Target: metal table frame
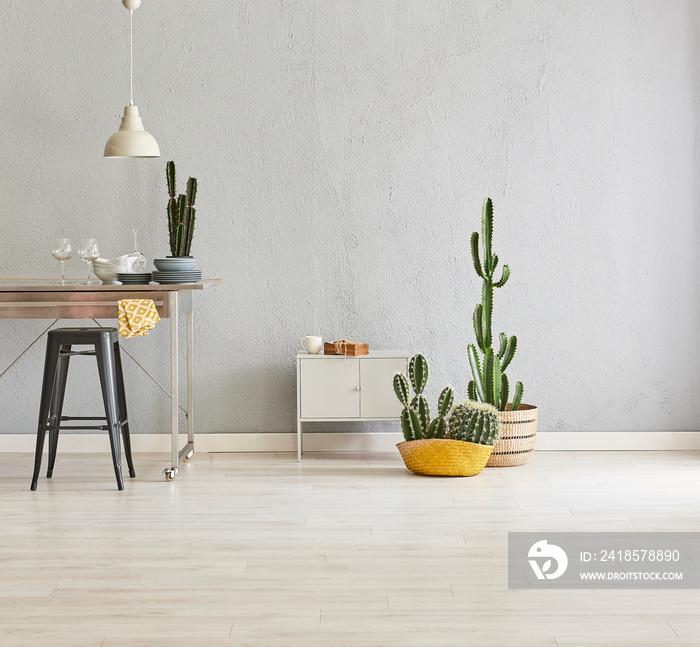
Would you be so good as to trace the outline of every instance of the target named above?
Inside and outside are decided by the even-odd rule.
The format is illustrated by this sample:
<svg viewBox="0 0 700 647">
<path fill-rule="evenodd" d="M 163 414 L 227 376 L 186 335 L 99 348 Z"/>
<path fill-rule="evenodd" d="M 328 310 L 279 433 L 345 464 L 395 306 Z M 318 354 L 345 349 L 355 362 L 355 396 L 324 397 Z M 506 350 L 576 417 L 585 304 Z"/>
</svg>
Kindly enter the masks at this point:
<svg viewBox="0 0 700 647">
<path fill-rule="evenodd" d="M 186 461 L 194 454 L 194 359 L 193 354 L 194 330 L 192 292 L 215 286 L 222 282 L 218 279 L 211 279 L 188 285 L 84 285 L 72 280 L 65 286 L 54 281 L 17 279 L 19 280 L 0 280 L 0 319 L 54 319 L 53 323 L 44 331 L 0 374 L 0 378 L 36 343 L 51 329 L 59 319 L 91 319 L 99 325 L 98 318 L 117 318 L 117 300 L 124 298 L 153 298 L 161 318 L 170 318 L 171 360 L 170 393 L 127 351 L 122 349 L 171 399 L 171 464 L 164 471 L 166 480 L 172 481 L 178 473 L 181 458 Z M 187 373 L 187 409 L 179 405 L 179 316 L 187 314 L 187 344 L 186 351 Z M 179 408 L 184 411 L 187 421 L 187 443 L 179 450 Z"/>
</svg>

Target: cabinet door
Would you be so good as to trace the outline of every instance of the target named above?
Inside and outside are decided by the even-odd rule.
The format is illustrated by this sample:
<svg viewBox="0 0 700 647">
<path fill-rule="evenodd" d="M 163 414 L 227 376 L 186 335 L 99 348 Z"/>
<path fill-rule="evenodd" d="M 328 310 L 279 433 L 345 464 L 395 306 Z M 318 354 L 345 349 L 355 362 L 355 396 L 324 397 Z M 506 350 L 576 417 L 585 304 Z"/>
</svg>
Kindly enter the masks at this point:
<svg viewBox="0 0 700 647">
<path fill-rule="evenodd" d="M 352 367 L 348 366 L 342 358 L 325 358 L 321 359 L 301 359 L 300 393 L 301 419 L 322 418 L 358 418 L 360 414 L 359 367 L 359 361 L 351 362 Z"/>
<path fill-rule="evenodd" d="M 364 358 L 360 361 L 361 413 L 362 418 L 399 418 L 403 407 L 396 396 L 393 389 L 393 377 L 397 371 L 407 375 L 407 360 L 403 358 Z"/>
</svg>

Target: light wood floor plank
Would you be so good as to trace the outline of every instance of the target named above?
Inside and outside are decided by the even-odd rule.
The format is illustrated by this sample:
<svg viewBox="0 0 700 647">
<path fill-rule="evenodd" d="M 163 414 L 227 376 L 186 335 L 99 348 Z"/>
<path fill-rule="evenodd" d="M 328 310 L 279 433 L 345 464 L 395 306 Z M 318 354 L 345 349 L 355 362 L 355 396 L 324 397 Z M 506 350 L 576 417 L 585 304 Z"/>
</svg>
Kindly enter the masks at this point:
<svg viewBox="0 0 700 647">
<path fill-rule="evenodd" d="M 507 589 L 507 532 L 512 531 L 671 530 L 700 531 L 700 452 L 536 452 L 527 466 L 488 470 L 474 479 L 425 478 L 408 473 L 397 454 L 307 454 L 300 465 L 293 453 L 195 455 L 171 484 L 163 480 L 163 455 L 137 455 L 137 479 L 127 479 L 125 491 L 116 491 L 109 455 L 60 454 L 53 479 L 41 478 L 37 492 L 29 491 L 33 455 L 0 454 L 0 491 L 4 514 L 0 529 L 0 647 L 168 647 L 312 646 L 445 647 L 472 645 L 502 647 L 683 647 L 700 644 L 700 591 L 532 591 Z"/>
</svg>

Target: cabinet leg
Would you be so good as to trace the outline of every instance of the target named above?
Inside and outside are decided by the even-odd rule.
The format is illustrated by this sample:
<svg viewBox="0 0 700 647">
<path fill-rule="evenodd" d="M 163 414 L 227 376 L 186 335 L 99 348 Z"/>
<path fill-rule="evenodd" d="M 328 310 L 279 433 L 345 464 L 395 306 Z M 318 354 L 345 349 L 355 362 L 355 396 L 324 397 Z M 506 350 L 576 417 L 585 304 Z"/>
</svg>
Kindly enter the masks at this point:
<svg viewBox="0 0 700 647">
<path fill-rule="evenodd" d="M 302 422 L 298 420 L 297 423 L 297 458 L 298 462 L 301 462 L 302 450 Z"/>
</svg>

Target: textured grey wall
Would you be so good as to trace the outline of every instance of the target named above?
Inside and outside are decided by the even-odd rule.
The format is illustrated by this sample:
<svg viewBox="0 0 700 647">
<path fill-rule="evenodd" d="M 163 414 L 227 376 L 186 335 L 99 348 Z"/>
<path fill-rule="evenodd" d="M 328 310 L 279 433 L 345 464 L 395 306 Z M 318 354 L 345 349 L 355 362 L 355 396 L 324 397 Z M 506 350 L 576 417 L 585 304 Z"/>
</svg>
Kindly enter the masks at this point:
<svg viewBox="0 0 700 647">
<path fill-rule="evenodd" d="M 206 276 L 222 276 L 224 286 L 198 296 L 199 431 L 211 432 L 293 431 L 295 414 L 294 352 L 302 334 L 363 339 L 376 348 L 405 348 L 426 353 L 432 367 L 431 394 L 450 381 L 463 396 L 468 379 L 466 344 L 472 340 L 471 314 L 480 292 L 468 254 L 468 236 L 478 225 L 482 199 L 489 194 L 496 204 L 495 250 L 512 268 L 511 282 L 496 295 L 495 328 L 519 335 L 519 350 L 509 374 L 525 382 L 527 401 L 541 406 L 541 430 L 686 430 L 698 428 L 698 226 L 699 14 L 697 0 L 521 0 L 225 1 L 145 0 L 135 15 L 135 101 L 163 153 L 160 160 L 102 160 L 102 150 L 128 100 L 127 14 L 118 0 L 86 3 L 5 1 L 0 7 L 0 176 L 2 180 L 0 274 L 12 277 L 57 275 L 58 267 L 48 251 L 55 235 L 96 235 L 109 256 L 128 250 L 130 227 L 143 229 L 142 249 L 150 258 L 166 253 L 164 165 L 176 159 L 181 185 L 189 174 L 199 177 L 199 218 L 193 249 Z M 2 433 L 34 432 L 43 353 L 38 346 L 0 382 Z M 141 432 L 167 430 L 168 402 L 129 365 L 131 414 Z M 164 324 L 146 340 L 128 341 L 126 345 L 167 381 L 168 329 Z M 1 364 L 6 364 L 46 326 L 45 322 L 2 322 Z M 72 410 L 90 410 L 95 369 L 87 362 L 70 385 Z M 81 276 L 80 260 L 73 259 L 70 273 Z"/>
</svg>

